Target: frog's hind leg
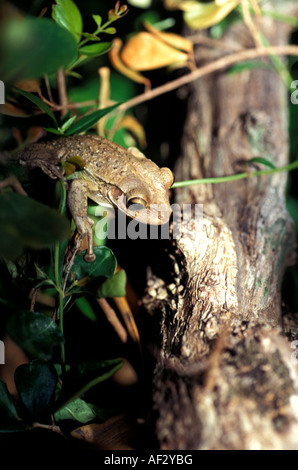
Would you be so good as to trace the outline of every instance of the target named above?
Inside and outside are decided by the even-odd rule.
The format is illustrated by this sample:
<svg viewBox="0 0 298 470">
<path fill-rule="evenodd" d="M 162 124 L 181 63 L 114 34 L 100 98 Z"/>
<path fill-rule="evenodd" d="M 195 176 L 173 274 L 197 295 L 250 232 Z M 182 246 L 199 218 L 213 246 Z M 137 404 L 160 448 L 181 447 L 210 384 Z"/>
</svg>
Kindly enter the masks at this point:
<svg viewBox="0 0 298 470">
<path fill-rule="evenodd" d="M 85 261 L 89 262 L 93 262 L 96 258 L 93 250 L 93 234 L 92 227 L 94 223 L 92 219 L 88 217 L 87 213 L 88 205 L 88 198 L 89 186 L 88 182 L 80 179 L 76 179 L 71 182 L 68 192 L 68 205 L 76 226 L 79 236 L 79 242 L 87 235 L 87 251 L 84 257 Z"/>
</svg>

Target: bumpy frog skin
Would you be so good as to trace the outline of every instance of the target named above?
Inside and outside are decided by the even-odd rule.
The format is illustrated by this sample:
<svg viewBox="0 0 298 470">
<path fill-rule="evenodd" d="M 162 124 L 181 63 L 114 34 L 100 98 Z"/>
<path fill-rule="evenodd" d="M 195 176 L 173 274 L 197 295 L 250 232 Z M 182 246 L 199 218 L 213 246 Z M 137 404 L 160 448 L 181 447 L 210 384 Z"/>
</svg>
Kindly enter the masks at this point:
<svg viewBox="0 0 298 470">
<path fill-rule="evenodd" d="M 63 137 L 52 141 L 31 144 L 17 154 L 17 158 L 20 163 L 32 167 L 39 167 L 52 178 L 64 177 L 64 171 L 61 162 L 65 162 L 71 157 L 79 156 L 84 162 L 84 168 L 72 174 L 68 190 L 68 204 L 79 234 L 82 239 L 86 234 L 88 238 L 88 245 L 85 260 L 90 262 L 94 261 L 92 225 L 94 221 L 87 216 L 88 198 L 99 204 L 112 205 L 125 213 L 130 217 L 142 223 L 156 225 L 167 223 L 171 214 L 168 191 L 172 184 L 174 178 L 170 168 L 159 168 L 154 162 L 147 158 L 136 148 L 126 149 L 119 145 L 102 137 L 86 135 L 80 136 Z"/>
</svg>

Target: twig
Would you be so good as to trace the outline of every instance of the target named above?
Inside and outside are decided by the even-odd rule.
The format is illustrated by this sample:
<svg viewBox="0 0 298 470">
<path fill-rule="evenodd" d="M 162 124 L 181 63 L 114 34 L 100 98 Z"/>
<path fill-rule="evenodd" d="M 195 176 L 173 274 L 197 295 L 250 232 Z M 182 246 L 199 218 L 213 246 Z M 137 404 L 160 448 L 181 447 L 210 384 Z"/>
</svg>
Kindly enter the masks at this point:
<svg viewBox="0 0 298 470">
<path fill-rule="evenodd" d="M 114 301 L 118 308 L 123 319 L 129 334 L 133 341 L 139 345 L 139 346 L 141 350 L 141 346 L 139 332 L 129 305 L 126 299 L 126 297 L 116 297 L 115 296 Z"/>
<path fill-rule="evenodd" d="M 130 108 L 152 99 L 162 94 L 169 92 L 209 74 L 213 73 L 239 62 L 272 55 L 298 55 L 298 46 L 290 45 L 284 46 L 271 46 L 259 48 L 248 49 L 227 55 L 219 59 L 205 65 L 177 79 L 155 88 L 135 97 L 120 105 L 117 109 L 117 111 L 124 111 Z"/>
<path fill-rule="evenodd" d="M 98 71 L 100 82 L 99 90 L 98 109 L 103 109 L 108 106 L 108 103 L 110 99 L 110 69 L 107 67 L 99 67 Z M 97 128 L 99 135 L 105 137 L 105 124 L 106 120 L 104 116 L 103 118 L 98 121 Z"/>
<path fill-rule="evenodd" d="M 68 108 L 68 102 L 66 88 L 66 84 L 64 70 L 60 68 L 57 73 L 57 83 L 58 87 L 59 99 L 61 107 L 61 117 L 62 119 L 67 112 Z"/>
<path fill-rule="evenodd" d="M 98 303 L 102 309 L 107 319 L 113 327 L 117 333 L 122 342 L 125 343 L 127 342 L 127 333 L 125 329 L 119 320 L 114 310 L 109 304 L 105 298 L 98 298 L 100 299 L 96 299 Z"/>
<path fill-rule="evenodd" d="M 197 44 L 208 47 L 215 48 L 232 52 L 240 51 L 242 48 L 241 46 L 233 42 L 226 43 L 221 40 L 215 39 L 208 36 L 205 36 L 200 33 L 196 33 L 187 37 L 193 44 Z"/>
<path fill-rule="evenodd" d="M 170 187 L 173 189 L 184 187 L 196 184 L 212 184 L 225 183 L 250 178 L 257 176 L 267 176 L 282 172 L 288 172 L 298 168 L 298 160 L 297 160 L 285 166 L 268 170 L 259 170 L 251 172 L 244 172 L 231 175 L 227 176 L 216 177 L 204 178 L 184 181 L 176 182 Z"/>
<path fill-rule="evenodd" d="M 33 290 L 31 299 L 30 310 L 32 312 L 34 312 L 34 309 L 36 301 L 37 296 L 40 289 L 40 287 L 38 287 Z"/>
<path fill-rule="evenodd" d="M 61 435 L 65 437 L 65 436 L 61 430 L 60 427 L 54 424 L 52 425 L 48 425 L 36 422 L 35 421 L 32 425 L 33 428 L 41 428 L 50 430 L 54 432 L 56 432 Z"/>
<path fill-rule="evenodd" d="M 78 244 L 77 245 L 74 249 L 72 254 L 66 271 L 64 277 L 64 281 L 63 285 L 62 290 L 63 297 L 65 297 L 65 291 L 68 278 L 70 272 L 74 262 L 74 260 L 79 248 Z"/>
<path fill-rule="evenodd" d="M 241 4 L 244 22 L 250 32 L 250 33 L 254 40 L 256 47 L 263 47 L 262 41 L 261 40 L 260 35 L 252 19 L 251 13 L 250 12 L 249 1 L 247 0 L 241 0 Z"/>
<path fill-rule="evenodd" d="M 0 182 L 0 190 L 7 187 L 11 187 L 16 193 L 26 196 L 28 196 L 21 184 L 18 180 L 14 175 L 10 175 L 10 176 L 6 178 Z"/>
<path fill-rule="evenodd" d="M 117 112 L 126 110 L 163 94 L 169 92 L 209 74 L 213 73 L 242 61 L 251 60 L 260 57 L 264 57 L 272 55 L 298 55 L 298 46 L 292 45 L 286 45 L 284 46 L 272 46 L 248 49 L 233 53 L 211 62 L 185 75 L 158 87 L 152 89 L 133 98 L 122 104 L 117 108 Z M 78 108 L 88 106 L 94 106 L 98 105 L 98 100 L 90 100 L 82 102 L 67 104 L 67 109 Z M 55 105 L 57 106 L 52 105 L 57 111 L 62 109 L 62 105 Z"/>
</svg>

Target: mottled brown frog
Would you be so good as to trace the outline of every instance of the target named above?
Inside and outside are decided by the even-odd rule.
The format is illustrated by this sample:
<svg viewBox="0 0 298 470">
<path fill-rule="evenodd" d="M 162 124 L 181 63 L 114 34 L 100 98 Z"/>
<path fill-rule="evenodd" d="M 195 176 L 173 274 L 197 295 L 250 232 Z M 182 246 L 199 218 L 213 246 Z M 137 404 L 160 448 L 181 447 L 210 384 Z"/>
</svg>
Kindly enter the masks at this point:
<svg viewBox="0 0 298 470">
<path fill-rule="evenodd" d="M 77 228 L 78 233 L 81 238 L 87 235 L 88 245 L 85 260 L 91 262 L 95 260 L 92 228 L 94 221 L 87 216 L 88 197 L 98 204 L 111 205 L 122 211 L 130 217 L 142 223 L 156 225 L 167 223 L 171 214 L 168 191 L 173 182 L 173 174 L 169 168 L 160 168 L 152 161 L 135 148 L 126 149 L 119 145 L 105 138 L 97 136 L 86 135 L 80 136 L 62 137 L 52 141 L 31 144 L 17 154 L 17 158 L 20 163 L 33 167 L 39 167 L 52 178 L 65 177 L 62 162 L 66 162 L 70 157 L 79 156 L 84 162 L 83 168 L 68 177 L 68 205 Z"/>
</svg>

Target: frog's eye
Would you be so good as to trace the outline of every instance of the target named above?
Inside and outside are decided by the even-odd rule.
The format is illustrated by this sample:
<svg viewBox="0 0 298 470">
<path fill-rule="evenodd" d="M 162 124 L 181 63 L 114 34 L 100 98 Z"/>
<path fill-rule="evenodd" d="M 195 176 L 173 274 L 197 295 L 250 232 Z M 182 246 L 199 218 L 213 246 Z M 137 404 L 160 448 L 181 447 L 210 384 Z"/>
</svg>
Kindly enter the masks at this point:
<svg viewBox="0 0 298 470">
<path fill-rule="evenodd" d="M 138 196 L 134 196 L 134 197 L 129 198 L 127 202 L 127 206 L 128 208 L 133 205 L 135 206 L 134 208 L 135 210 L 139 210 L 143 209 L 147 207 L 147 201 L 143 198 Z"/>
</svg>

